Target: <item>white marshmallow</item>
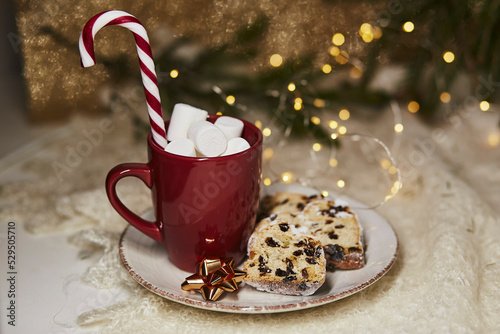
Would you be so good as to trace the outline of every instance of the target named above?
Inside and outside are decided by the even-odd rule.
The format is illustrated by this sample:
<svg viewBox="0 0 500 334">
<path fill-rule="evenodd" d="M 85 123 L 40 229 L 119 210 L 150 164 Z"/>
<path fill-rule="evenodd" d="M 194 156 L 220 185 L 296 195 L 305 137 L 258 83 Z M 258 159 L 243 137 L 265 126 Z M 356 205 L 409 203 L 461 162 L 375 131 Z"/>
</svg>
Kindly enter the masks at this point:
<svg viewBox="0 0 500 334">
<path fill-rule="evenodd" d="M 224 152 L 225 152 L 227 145 L 227 141 L 225 136 L 223 132 L 212 123 L 202 120 L 204 121 L 198 121 L 192 124 L 189 128 L 187 134 L 188 138 L 193 142 L 198 152 L 207 157 L 213 157 L 218 156 Z"/>
<path fill-rule="evenodd" d="M 196 157 L 196 151 L 193 143 L 190 139 L 184 138 L 180 138 L 182 139 L 177 139 L 171 142 L 166 146 L 165 151 L 173 154 L 190 157 Z"/>
<path fill-rule="evenodd" d="M 204 110 L 196 108 L 186 104 L 179 103 L 174 106 L 169 126 L 167 133 L 167 137 L 168 141 L 173 141 L 177 139 L 187 138 L 187 132 L 191 124 L 197 121 L 206 120 L 208 112 Z"/>
<path fill-rule="evenodd" d="M 246 150 L 251 147 L 250 146 L 248 142 L 244 139 L 240 137 L 236 137 L 228 141 L 226 150 L 222 155 L 224 156 L 238 153 Z"/>
<path fill-rule="evenodd" d="M 234 138 L 241 136 L 243 129 L 244 125 L 242 121 L 236 118 L 231 117 L 227 116 L 220 116 L 214 123 L 225 135 L 228 141 Z"/>
</svg>

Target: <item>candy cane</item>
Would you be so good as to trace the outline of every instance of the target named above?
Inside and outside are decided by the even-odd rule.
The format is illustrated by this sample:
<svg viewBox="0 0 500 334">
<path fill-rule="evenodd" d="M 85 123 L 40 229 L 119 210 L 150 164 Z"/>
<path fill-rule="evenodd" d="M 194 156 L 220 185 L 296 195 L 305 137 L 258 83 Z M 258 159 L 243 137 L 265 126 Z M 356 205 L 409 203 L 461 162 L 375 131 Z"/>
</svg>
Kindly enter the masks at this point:
<svg viewBox="0 0 500 334">
<path fill-rule="evenodd" d="M 101 13 L 96 15 L 89 20 L 85 26 L 79 38 L 79 45 L 82 67 L 89 67 L 95 65 L 95 57 L 93 43 L 96 33 L 105 26 L 116 25 L 124 27 L 128 29 L 134 34 L 140 66 L 142 80 L 146 97 L 147 104 L 153 139 L 160 147 L 165 148 L 167 144 L 166 135 L 158 86 L 154 63 L 147 33 L 144 27 L 137 18 L 130 14 L 123 11 L 113 10 Z"/>
</svg>

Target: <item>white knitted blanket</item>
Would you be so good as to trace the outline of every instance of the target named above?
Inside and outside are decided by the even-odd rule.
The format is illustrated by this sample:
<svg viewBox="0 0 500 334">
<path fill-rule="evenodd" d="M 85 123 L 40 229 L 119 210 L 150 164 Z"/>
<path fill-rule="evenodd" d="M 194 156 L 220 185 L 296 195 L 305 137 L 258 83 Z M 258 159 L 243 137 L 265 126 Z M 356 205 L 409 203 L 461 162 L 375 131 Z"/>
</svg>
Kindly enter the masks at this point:
<svg viewBox="0 0 500 334">
<path fill-rule="evenodd" d="M 69 241 L 76 247 L 100 252 L 100 258 L 80 279 L 96 289 L 123 288 L 129 290 L 131 298 L 104 309 L 97 309 L 81 314 L 76 321 L 81 326 L 100 333 L 201 333 L 211 331 L 221 333 L 322 333 L 330 332 L 351 333 L 498 333 L 500 328 L 500 150 L 496 143 L 498 112 L 481 116 L 477 110 L 433 129 L 422 124 L 414 117 L 408 116 L 403 119 L 404 131 L 398 138 L 397 146 L 390 144 L 403 172 L 403 188 L 392 200 L 377 209 L 394 227 L 400 241 L 400 252 L 393 268 L 378 282 L 366 289 L 347 298 L 318 307 L 287 313 L 254 315 L 221 313 L 192 308 L 161 298 L 138 285 L 121 265 L 118 254 L 118 240 L 126 224 L 113 210 L 106 198 L 103 183 L 107 171 L 119 162 L 146 162 L 145 142 L 134 142 L 130 122 L 115 118 L 111 119 L 113 127 L 104 127 L 103 119 L 93 120 L 75 119 L 69 127 L 45 142 L 26 149 L 15 157 L 0 163 L 3 171 L 0 175 L 2 204 L 0 213 L 2 221 L 13 220 L 24 223 L 28 231 L 41 236 L 65 230 L 74 231 Z M 137 213 L 151 207 L 148 190 L 137 179 L 121 184 L 121 196 Z M 362 200 L 370 199 L 374 192 L 368 186 L 361 192 L 354 186 L 349 194 Z M 361 184 L 370 184 L 363 173 L 354 168 L 348 172 Z M 18 178 L 2 179 L 10 165 L 21 171 Z M 330 187 L 335 187 L 335 180 L 330 175 L 319 180 Z M 392 131 L 384 140 L 393 144 Z M 71 155 L 72 149 L 81 153 Z M 13 158 L 23 163 L 14 164 Z"/>
</svg>

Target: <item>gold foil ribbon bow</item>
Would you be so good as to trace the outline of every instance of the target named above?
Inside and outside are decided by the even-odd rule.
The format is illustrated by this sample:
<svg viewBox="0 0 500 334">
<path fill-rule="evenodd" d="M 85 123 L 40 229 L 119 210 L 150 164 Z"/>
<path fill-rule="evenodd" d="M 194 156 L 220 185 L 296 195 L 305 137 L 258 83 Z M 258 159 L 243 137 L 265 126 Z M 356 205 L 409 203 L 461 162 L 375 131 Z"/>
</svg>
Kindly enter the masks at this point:
<svg viewBox="0 0 500 334">
<path fill-rule="evenodd" d="M 204 260 L 197 265 L 197 273 L 190 276 L 181 284 L 182 289 L 187 291 L 192 290 L 199 290 L 205 300 L 215 301 L 222 295 L 224 291 L 233 292 L 238 290 L 238 283 L 240 283 L 246 275 L 246 272 L 233 268 L 234 262 L 234 258 L 216 259 L 209 258 Z"/>
</svg>

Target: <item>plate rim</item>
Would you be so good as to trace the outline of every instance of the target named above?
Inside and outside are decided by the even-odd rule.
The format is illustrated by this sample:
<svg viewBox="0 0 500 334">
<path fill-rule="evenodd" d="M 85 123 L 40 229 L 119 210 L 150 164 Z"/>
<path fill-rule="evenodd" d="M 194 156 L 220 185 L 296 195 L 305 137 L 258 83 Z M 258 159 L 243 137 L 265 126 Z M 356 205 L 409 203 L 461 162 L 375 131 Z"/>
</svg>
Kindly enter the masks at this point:
<svg viewBox="0 0 500 334">
<path fill-rule="evenodd" d="M 158 287 L 141 276 L 129 262 L 126 257 L 124 246 L 124 241 L 127 233 L 135 229 L 138 233 L 142 233 L 129 224 L 122 233 L 119 240 L 119 254 L 122 264 L 135 281 L 143 287 L 159 296 L 181 304 L 201 309 L 215 311 L 230 313 L 260 314 L 265 313 L 276 313 L 287 312 L 315 307 L 333 302 L 345 298 L 361 291 L 372 285 L 383 277 L 393 266 L 399 254 L 399 240 L 396 231 L 388 220 L 373 209 L 367 209 L 374 212 L 382 218 L 384 223 L 387 224 L 394 235 L 395 241 L 395 248 L 392 257 L 388 263 L 372 277 L 368 280 L 348 290 L 316 299 L 300 302 L 296 302 L 267 306 L 248 306 L 226 305 L 211 301 L 199 301 L 176 294 L 173 294 Z"/>
</svg>

